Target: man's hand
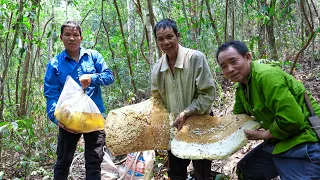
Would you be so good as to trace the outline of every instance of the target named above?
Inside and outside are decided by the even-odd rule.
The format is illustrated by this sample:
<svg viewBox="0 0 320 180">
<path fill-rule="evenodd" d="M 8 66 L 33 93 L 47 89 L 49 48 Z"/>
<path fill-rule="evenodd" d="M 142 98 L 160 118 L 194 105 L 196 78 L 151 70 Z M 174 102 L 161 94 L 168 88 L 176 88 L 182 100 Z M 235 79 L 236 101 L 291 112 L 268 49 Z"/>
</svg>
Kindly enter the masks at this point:
<svg viewBox="0 0 320 180">
<path fill-rule="evenodd" d="M 70 130 L 64 127 L 64 125 L 58 122 L 58 126 L 63 129 L 70 133 L 77 134 L 78 134 L 78 133 Z"/>
<path fill-rule="evenodd" d="M 249 140 L 266 140 L 274 138 L 270 132 L 268 131 L 270 130 L 244 130 L 244 132 Z"/>
<path fill-rule="evenodd" d="M 181 112 L 176 118 L 174 124 L 173 122 L 173 126 L 177 128 L 178 130 L 179 132 L 182 127 L 187 118 L 187 117 L 184 112 Z"/>
<path fill-rule="evenodd" d="M 91 78 L 90 74 L 84 74 L 79 78 L 81 85 L 82 83 L 82 88 L 84 89 L 88 87 L 91 83 Z"/>
</svg>

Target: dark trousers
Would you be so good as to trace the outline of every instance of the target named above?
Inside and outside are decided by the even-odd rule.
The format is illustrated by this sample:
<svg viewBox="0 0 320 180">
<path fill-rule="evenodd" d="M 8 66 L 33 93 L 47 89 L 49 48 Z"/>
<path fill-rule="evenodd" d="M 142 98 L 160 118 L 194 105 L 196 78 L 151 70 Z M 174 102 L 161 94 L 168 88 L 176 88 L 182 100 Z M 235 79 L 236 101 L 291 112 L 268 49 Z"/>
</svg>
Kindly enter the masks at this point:
<svg viewBox="0 0 320 180">
<path fill-rule="evenodd" d="M 282 180 L 320 180 L 320 143 L 302 143 L 282 153 L 278 154 L 272 154 L 275 145 L 267 142 L 263 142 L 252 150 L 242 159 L 238 162 L 237 167 L 237 172 L 239 180 L 269 180 L 279 175 Z"/>
<path fill-rule="evenodd" d="M 168 175 L 170 179 L 171 180 L 186 180 L 187 176 L 187 167 L 190 163 L 191 160 L 187 159 L 182 159 L 175 156 L 170 152 L 172 151 L 168 151 L 169 164 Z M 208 180 L 212 179 L 211 174 L 211 161 L 209 160 L 192 160 L 193 168 L 194 166 L 194 171 L 196 178 L 196 180 Z"/>
<path fill-rule="evenodd" d="M 85 158 L 86 180 L 101 180 L 101 163 L 103 159 L 104 151 L 103 153 L 103 148 L 105 144 L 105 133 L 102 129 L 102 131 L 97 131 L 89 133 L 83 133 L 85 144 Z M 76 134 L 70 133 L 59 127 L 58 143 L 57 152 L 57 161 L 54 168 L 54 180 L 67 180 L 69 172 L 69 168 L 72 162 L 77 145 L 77 143 L 80 138 L 82 134 Z"/>
</svg>

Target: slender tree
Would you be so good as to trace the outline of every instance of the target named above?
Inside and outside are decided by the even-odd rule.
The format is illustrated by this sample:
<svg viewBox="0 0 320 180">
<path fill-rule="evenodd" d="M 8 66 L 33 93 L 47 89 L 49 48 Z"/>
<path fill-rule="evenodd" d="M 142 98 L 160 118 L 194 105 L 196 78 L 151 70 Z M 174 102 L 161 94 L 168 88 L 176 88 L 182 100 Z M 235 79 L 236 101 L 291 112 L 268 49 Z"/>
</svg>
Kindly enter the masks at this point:
<svg viewBox="0 0 320 180">
<path fill-rule="evenodd" d="M 7 34 L 5 42 L 5 56 L 3 70 L 0 77 L 0 122 L 3 121 L 3 117 L 4 103 L 5 105 L 4 98 L 4 85 L 7 75 L 10 61 L 16 44 L 16 40 L 19 32 L 20 30 L 20 23 L 22 19 L 24 6 L 24 1 L 22 0 L 19 1 L 19 6 L 17 19 L 16 22 L 17 22 L 14 26 L 15 31 L 14 32 L 13 39 L 11 43 L 10 49 L 8 49 L 9 39 L 9 33 Z M 12 17 L 8 26 L 8 29 L 12 29 L 11 24 Z M 11 18 L 13 14 L 14 13 L 11 13 Z"/>
<path fill-rule="evenodd" d="M 121 89 L 122 89 L 122 85 L 120 77 L 118 72 L 119 72 L 118 68 L 115 61 L 114 62 L 115 57 L 115 53 L 114 50 L 111 45 L 110 41 L 110 37 L 107 23 L 105 19 L 104 18 L 104 1 L 102 1 L 101 4 L 101 12 L 102 24 L 106 33 L 106 35 L 108 47 L 111 53 L 111 59 L 113 66 L 113 72 L 115 75 L 116 81 L 120 88 Z M 122 94 L 122 91 L 121 92 Z"/>
<path fill-rule="evenodd" d="M 215 21 L 212 15 L 210 6 L 209 1 L 210 0 L 205 0 L 208 13 L 209 18 L 211 22 L 212 28 L 215 34 L 215 39 L 216 37 L 217 44 L 221 44 L 221 43 L 218 32 L 215 22 Z"/>
<path fill-rule="evenodd" d="M 267 56 L 266 46 L 265 44 L 266 28 L 265 23 L 261 20 L 259 20 L 258 23 L 258 36 L 259 34 L 258 40 L 258 44 L 259 58 L 266 58 Z M 258 9 L 261 9 L 261 5 L 266 5 L 264 4 L 266 4 L 266 0 L 263 1 L 262 4 L 260 0 L 258 0 L 257 3 Z"/>
<path fill-rule="evenodd" d="M 293 65 L 292 65 L 290 70 L 290 74 L 293 74 L 294 69 L 301 53 L 307 48 L 312 40 L 316 34 L 316 33 L 313 29 L 311 24 L 307 16 L 307 14 L 305 10 L 304 4 L 304 0 L 300 0 L 300 5 L 302 13 L 303 14 L 305 19 L 307 22 L 309 28 L 311 32 L 309 35 L 309 37 L 307 41 L 304 45 L 295 56 Z M 312 14 L 309 15 L 312 16 Z"/>
<path fill-rule="evenodd" d="M 224 41 L 226 42 L 228 38 L 227 39 L 228 35 L 228 22 L 227 24 L 228 20 L 228 8 L 229 0 L 226 0 L 225 9 L 225 17 L 224 32 Z"/>
<path fill-rule="evenodd" d="M 266 2 L 265 5 L 267 7 L 269 7 L 268 14 L 269 18 L 270 18 L 268 22 L 267 23 L 266 28 L 268 41 L 271 52 L 271 58 L 274 60 L 278 60 L 278 54 L 276 46 L 274 30 L 274 22 L 275 8 L 276 0 L 271 0 L 271 2 L 269 6 L 268 5 Z"/>
<path fill-rule="evenodd" d="M 128 66 L 129 70 L 130 80 L 133 90 L 133 91 L 136 95 L 137 90 L 134 79 L 132 67 L 131 62 L 131 58 L 129 54 L 125 35 L 123 28 L 120 12 L 117 4 L 117 0 L 115 0 L 113 1 L 117 12 L 119 24 L 121 32 L 123 38 L 124 48 L 125 46 L 125 51 L 127 58 Z"/>
</svg>

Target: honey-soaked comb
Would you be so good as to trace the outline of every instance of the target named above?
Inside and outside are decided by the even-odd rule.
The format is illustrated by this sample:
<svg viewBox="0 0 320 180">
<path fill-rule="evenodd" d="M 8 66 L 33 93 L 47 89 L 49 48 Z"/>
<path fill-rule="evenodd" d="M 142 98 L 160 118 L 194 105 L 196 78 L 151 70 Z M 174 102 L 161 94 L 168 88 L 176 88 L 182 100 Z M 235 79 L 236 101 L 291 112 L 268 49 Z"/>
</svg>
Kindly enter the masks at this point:
<svg viewBox="0 0 320 180">
<path fill-rule="evenodd" d="M 243 115 L 231 115 L 222 117 L 218 117 L 207 115 L 195 115 L 188 118 L 184 124 L 182 129 L 176 134 L 175 139 L 177 140 L 184 141 L 190 143 L 201 143 L 203 144 L 214 143 L 224 139 L 229 136 L 236 131 L 245 124 L 245 122 L 253 119 L 249 116 Z"/>
<path fill-rule="evenodd" d="M 239 149 L 247 143 L 247 139 L 244 133 L 244 129 L 254 130 L 260 127 L 260 124 L 251 117 L 247 115 L 243 114 L 238 114 L 234 115 L 228 115 L 221 117 L 214 117 L 207 115 L 192 116 L 186 120 L 181 130 L 177 133 L 175 137 L 171 142 L 171 152 L 176 156 L 180 158 L 187 159 L 222 159 L 228 157 Z"/>
<path fill-rule="evenodd" d="M 106 144 L 108 148 L 112 153 L 114 155 L 126 154 L 131 152 L 135 152 L 148 150 L 161 149 L 168 149 L 170 137 L 170 116 L 163 103 L 162 100 L 152 98 L 145 101 L 110 111 L 107 116 L 106 121 L 105 129 L 106 133 Z"/>
</svg>

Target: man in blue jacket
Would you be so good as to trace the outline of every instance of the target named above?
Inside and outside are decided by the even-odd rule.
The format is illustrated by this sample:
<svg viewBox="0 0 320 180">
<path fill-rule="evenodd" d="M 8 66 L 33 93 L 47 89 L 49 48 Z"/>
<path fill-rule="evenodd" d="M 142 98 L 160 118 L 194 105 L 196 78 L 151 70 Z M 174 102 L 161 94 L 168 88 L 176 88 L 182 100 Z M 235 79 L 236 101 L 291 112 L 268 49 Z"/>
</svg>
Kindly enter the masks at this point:
<svg viewBox="0 0 320 180">
<path fill-rule="evenodd" d="M 82 134 L 75 133 L 61 125 L 54 116 L 56 105 L 63 88 L 68 75 L 72 77 L 78 84 L 82 86 L 86 93 L 95 103 L 103 115 L 105 110 L 101 93 L 101 86 L 105 86 L 114 83 L 114 78 L 112 72 L 106 64 L 101 54 L 95 50 L 91 50 L 80 47 L 82 39 L 80 26 L 75 21 L 69 21 L 61 26 L 61 33 L 60 38 L 66 49 L 52 59 L 48 63 L 44 81 L 44 92 L 47 102 L 47 108 L 46 108 L 49 119 L 59 127 L 57 154 L 57 160 L 54 169 L 54 180 L 67 180 L 70 165 L 71 165 L 78 141 Z M 105 144 L 105 132 L 103 130 L 83 134 L 85 142 L 85 156 L 86 180 L 92 180 L 101 179 L 101 168 L 100 166 L 103 159 L 103 148 Z"/>
</svg>

